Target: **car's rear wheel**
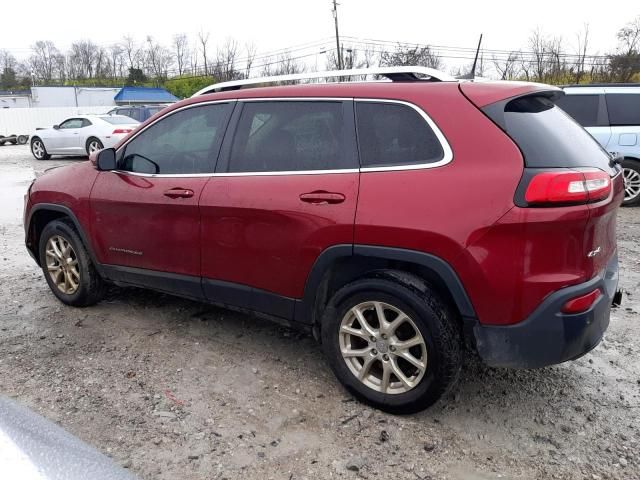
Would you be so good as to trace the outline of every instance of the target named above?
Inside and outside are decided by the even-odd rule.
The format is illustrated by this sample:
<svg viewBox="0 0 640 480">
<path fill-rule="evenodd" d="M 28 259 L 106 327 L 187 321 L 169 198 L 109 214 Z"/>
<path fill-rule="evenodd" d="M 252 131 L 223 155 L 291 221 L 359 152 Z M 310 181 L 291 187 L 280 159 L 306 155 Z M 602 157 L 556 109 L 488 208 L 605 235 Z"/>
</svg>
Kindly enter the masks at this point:
<svg viewBox="0 0 640 480">
<path fill-rule="evenodd" d="M 625 194 L 623 204 L 625 206 L 632 206 L 640 203 L 640 162 L 638 161 L 628 159 L 624 159 L 621 163 L 623 168 L 624 183 L 625 189 Z"/>
<path fill-rule="evenodd" d="M 458 376 L 462 359 L 462 346 L 459 326 L 453 312 L 427 284 L 417 277 L 403 272 L 386 271 L 372 277 L 359 280 L 344 287 L 335 294 L 325 312 L 322 325 L 323 349 L 336 376 L 351 393 L 368 404 L 390 413 L 413 413 L 432 405 L 453 386 Z"/>
<path fill-rule="evenodd" d="M 47 152 L 45 146 L 43 142 L 40 138 L 34 138 L 31 143 L 31 150 L 34 157 L 38 160 L 46 160 L 50 159 L 50 155 Z"/>
<path fill-rule="evenodd" d="M 87 140 L 86 149 L 88 155 L 90 155 L 95 152 L 104 148 L 103 144 L 102 143 L 99 139 L 93 137 Z"/>
<path fill-rule="evenodd" d="M 39 253 L 40 263 L 47 282 L 53 293 L 65 304 L 81 307 L 96 304 L 104 295 L 104 282 L 96 270 L 86 249 L 71 223 L 59 220 L 54 220 L 46 225 L 41 235 L 39 245 Z"/>
</svg>

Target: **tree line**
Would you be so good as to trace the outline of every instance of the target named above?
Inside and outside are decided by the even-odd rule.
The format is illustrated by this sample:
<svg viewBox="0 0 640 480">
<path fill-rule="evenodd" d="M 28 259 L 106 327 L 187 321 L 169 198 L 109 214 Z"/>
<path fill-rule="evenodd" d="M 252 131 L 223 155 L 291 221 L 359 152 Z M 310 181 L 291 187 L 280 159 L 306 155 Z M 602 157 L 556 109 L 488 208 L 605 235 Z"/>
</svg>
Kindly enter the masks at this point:
<svg viewBox="0 0 640 480">
<path fill-rule="evenodd" d="M 74 42 L 67 51 L 60 51 L 51 40 L 39 40 L 31 46 L 31 56 L 19 62 L 10 52 L 0 49 L 0 90 L 19 90 L 34 85 L 149 85 L 164 86 L 177 95 L 183 97 L 210 83 L 260 76 L 299 73 L 308 68 L 308 57 L 318 56 L 317 52 L 296 54 L 294 50 L 283 50 L 259 55 L 255 43 L 242 44 L 231 37 L 218 45 L 211 44 L 209 33 L 202 31 L 192 38 L 180 33 L 172 37 L 171 45 L 164 45 L 148 35 L 143 42 L 126 35 L 121 41 L 105 47 L 87 39 Z M 524 80 L 554 84 L 575 83 L 640 81 L 640 15 L 617 31 L 618 46 L 614 52 L 590 54 L 590 33 L 588 24 L 570 41 L 562 37 L 548 35 L 538 28 L 532 32 L 524 48 L 517 50 L 481 50 L 476 63 L 475 75 L 508 80 Z M 379 66 L 420 65 L 446 71 L 448 61 L 455 60 L 457 67 L 448 69 L 452 74 L 460 76 L 469 75 L 472 62 L 469 49 L 462 55 L 451 53 L 451 49 L 399 43 L 355 41 L 349 46 L 343 46 L 339 52 L 327 46 L 322 52 L 325 65 L 319 68 L 336 69 L 340 63 L 346 68 L 363 68 Z"/>
</svg>

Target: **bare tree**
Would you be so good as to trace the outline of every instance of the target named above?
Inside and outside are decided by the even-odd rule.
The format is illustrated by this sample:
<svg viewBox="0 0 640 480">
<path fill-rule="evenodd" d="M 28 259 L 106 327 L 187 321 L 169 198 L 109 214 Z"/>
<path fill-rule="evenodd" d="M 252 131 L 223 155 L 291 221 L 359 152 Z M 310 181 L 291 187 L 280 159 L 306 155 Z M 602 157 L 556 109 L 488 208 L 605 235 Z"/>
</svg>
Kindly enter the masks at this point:
<svg viewBox="0 0 640 480">
<path fill-rule="evenodd" d="M 210 35 L 207 31 L 206 35 L 202 30 L 198 34 L 198 39 L 200 43 L 200 47 L 201 49 L 204 66 L 204 74 L 205 76 L 209 74 L 208 66 L 207 47 Z"/>
<path fill-rule="evenodd" d="M 519 64 L 520 52 L 509 52 L 507 57 L 503 59 L 496 58 L 495 54 L 492 59 L 494 67 L 499 76 L 501 80 L 511 80 L 516 78 L 519 70 Z"/>
<path fill-rule="evenodd" d="M 178 75 L 183 75 L 189 54 L 188 37 L 184 34 L 178 34 L 173 37 L 173 54 L 175 58 L 178 70 Z"/>
<path fill-rule="evenodd" d="M 256 55 L 257 51 L 257 47 L 254 42 L 245 44 L 246 60 L 245 65 L 245 70 L 244 74 L 245 78 L 250 78 L 251 74 L 251 69 L 253 65 Z"/>
<path fill-rule="evenodd" d="M 619 44 L 617 53 L 609 57 L 611 77 L 617 81 L 626 82 L 631 81 L 634 75 L 640 71 L 640 16 L 639 16 L 618 31 L 617 36 Z"/>
<path fill-rule="evenodd" d="M 123 37 L 122 47 L 127 60 L 129 69 L 138 68 L 140 67 L 141 57 L 141 51 L 139 47 L 132 36 L 128 35 Z"/>
<path fill-rule="evenodd" d="M 589 23 L 584 23 L 582 32 L 576 33 L 577 39 L 577 45 L 576 52 L 577 56 L 574 73 L 575 83 L 580 83 L 585 73 L 585 66 L 586 60 L 589 41 Z"/>
<path fill-rule="evenodd" d="M 123 66 L 124 60 L 123 56 L 124 50 L 122 46 L 118 44 L 114 44 L 109 47 L 109 58 L 111 75 L 113 80 L 124 77 Z"/>
<path fill-rule="evenodd" d="M 31 47 L 33 52 L 28 61 L 31 70 L 36 78 L 45 82 L 51 82 L 54 78 L 56 63 L 56 58 L 60 53 L 52 41 L 47 40 L 45 41 L 38 41 Z"/>
<path fill-rule="evenodd" d="M 0 73 L 10 69 L 16 70 L 15 69 L 17 65 L 17 61 L 15 57 L 8 51 L 0 48 Z"/>
<path fill-rule="evenodd" d="M 162 80 L 167 78 L 168 69 L 172 61 L 172 56 L 170 51 L 159 43 L 155 42 L 151 36 L 147 36 L 147 42 L 146 56 L 148 63 L 148 67 L 149 73 L 155 77 L 157 81 Z"/>
<path fill-rule="evenodd" d="M 395 51 L 390 52 L 386 51 L 380 53 L 380 64 L 384 66 L 404 66 L 419 65 L 437 69 L 443 69 L 443 64 L 442 59 L 438 56 L 436 52 L 432 50 L 430 46 L 421 46 L 417 45 L 413 46 L 404 44 L 397 44 Z"/>
<path fill-rule="evenodd" d="M 215 65 L 213 71 L 214 76 L 221 81 L 226 81 L 236 79 L 240 76 L 240 72 L 237 72 L 236 65 L 238 54 L 238 42 L 231 38 L 227 38 L 222 46 L 217 48 Z"/>
<path fill-rule="evenodd" d="M 546 39 L 539 27 L 531 33 L 529 40 L 529 47 L 532 56 L 531 61 L 534 79 L 536 82 L 542 82 L 545 80 L 547 65 L 547 56 Z"/>
</svg>

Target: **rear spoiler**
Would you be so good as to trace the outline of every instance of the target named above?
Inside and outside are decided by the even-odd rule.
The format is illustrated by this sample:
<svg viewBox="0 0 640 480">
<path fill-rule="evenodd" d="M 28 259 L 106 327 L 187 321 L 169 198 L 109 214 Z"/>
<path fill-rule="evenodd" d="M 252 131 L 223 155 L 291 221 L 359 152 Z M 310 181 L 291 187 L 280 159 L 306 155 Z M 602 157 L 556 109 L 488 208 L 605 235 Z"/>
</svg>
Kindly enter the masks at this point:
<svg viewBox="0 0 640 480">
<path fill-rule="evenodd" d="M 488 82 L 460 82 L 459 87 L 464 96 L 481 110 L 488 105 L 505 100 L 510 100 L 529 95 L 542 95 L 547 97 L 554 101 L 565 93 L 563 90 L 557 87 L 540 83 L 512 81 L 492 81 Z"/>
</svg>

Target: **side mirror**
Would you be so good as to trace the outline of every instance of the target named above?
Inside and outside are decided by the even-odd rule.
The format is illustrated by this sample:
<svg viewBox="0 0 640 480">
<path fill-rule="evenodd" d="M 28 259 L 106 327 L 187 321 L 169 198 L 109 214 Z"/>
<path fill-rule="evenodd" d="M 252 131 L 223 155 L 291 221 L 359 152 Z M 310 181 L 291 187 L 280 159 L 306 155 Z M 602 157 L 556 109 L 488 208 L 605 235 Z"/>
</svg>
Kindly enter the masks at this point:
<svg viewBox="0 0 640 480">
<path fill-rule="evenodd" d="M 60 128 L 60 126 L 58 125 L 54 125 L 53 128 L 55 130 L 59 130 Z"/>
<path fill-rule="evenodd" d="M 96 166 L 97 170 L 102 171 L 111 171 L 116 169 L 116 153 L 115 149 L 111 148 L 107 148 L 94 153 L 90 157 L 91 162 Z"/>
</svg>

